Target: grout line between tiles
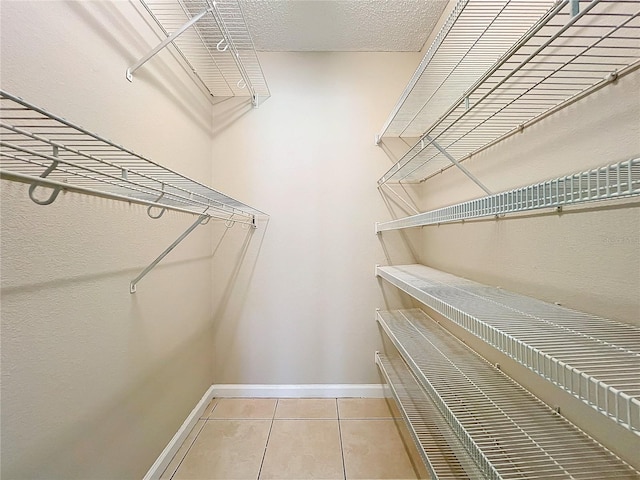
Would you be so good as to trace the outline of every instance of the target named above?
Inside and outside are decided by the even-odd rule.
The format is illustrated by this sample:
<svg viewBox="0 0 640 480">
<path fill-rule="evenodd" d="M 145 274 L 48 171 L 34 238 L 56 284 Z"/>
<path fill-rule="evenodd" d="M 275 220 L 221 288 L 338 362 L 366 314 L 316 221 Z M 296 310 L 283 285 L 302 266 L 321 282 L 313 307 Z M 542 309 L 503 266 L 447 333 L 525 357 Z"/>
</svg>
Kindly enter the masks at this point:
<svg viewBox="0 0 640 480">
<path fill-rule="evenodd" d="M 264 449 L 262 458 L 259 470 L 257 479 L 255 480 L 259 480 L 261 475 L 264 462 L 266 455 L 267 450 L 269 443 L 270 437 L 275 419 L 278 405 L 279 399 L 276 399 L 276 403 L 274 409 L 268 434 Z"/>
<path fill-rule="evenodd" d="M 344 450 L 342 437 L 341 426 L 341 421 L 339 411 L 338 400 L 336 397 L 335 402 L 336 400 L 336 408 L 337 420 L 339 432 L 339 436 L 341 456 L 342 461 L 343 477 L 346 480 L 346 467 L 344 455 Z"/>
<path fill-rule="evenodd" d="M 205 420 L 200 427 L 193 439 L 193 440 L 186 450 L 186 451 L 178 463 L 175 469 L 169 478 L 171 480 L 173 479 L 182 464 L 186 458 L 191 449 L 195 443 L 199 435 L 204 428 L 206 424 L 206 419 L 198 419 L 201 420 Z M 195 429 L 200 422 L 197 422 L 193 429 Z M 215 405 L 214 408 L 215 410 Z"/>
</svg>

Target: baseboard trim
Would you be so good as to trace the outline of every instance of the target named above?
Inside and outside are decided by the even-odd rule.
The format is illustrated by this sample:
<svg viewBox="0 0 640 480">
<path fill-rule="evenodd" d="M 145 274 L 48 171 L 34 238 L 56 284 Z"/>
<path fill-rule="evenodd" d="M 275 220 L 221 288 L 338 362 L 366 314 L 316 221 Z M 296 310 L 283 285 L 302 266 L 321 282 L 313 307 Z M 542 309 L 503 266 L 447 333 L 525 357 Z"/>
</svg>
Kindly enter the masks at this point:
<svg viewBox="0 0 640 480">
<path fill-rule="evenodd" d="M 214 386 L 212 385 L 205 393 L 199 402 L 186 419 L 143 478 L 143 480 L 158 480 L 173 458 L 174 456 L 206 409 L 210 402 L 214 397 Z"/>
<path fill-rule="evenodd" d="M 220 384 L 213 386 L 213 396 L 217 398 L 347 398 L 351 397 L 374 398 L 385 398 L 384 386 L 380 384 L 303 384 L 281 385 L 243 384 Z"/>
</svg>

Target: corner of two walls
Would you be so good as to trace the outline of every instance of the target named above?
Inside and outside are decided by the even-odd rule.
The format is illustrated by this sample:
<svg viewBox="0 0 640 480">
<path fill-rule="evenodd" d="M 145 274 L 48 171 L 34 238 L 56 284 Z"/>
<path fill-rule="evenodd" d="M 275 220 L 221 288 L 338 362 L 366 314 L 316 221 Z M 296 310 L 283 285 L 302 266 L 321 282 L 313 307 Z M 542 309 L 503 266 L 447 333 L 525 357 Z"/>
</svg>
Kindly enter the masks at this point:
<svg viewBox="0 0 640 480">
<path fill-rule="evenodd" d="M 260 60 L 273 96 L 254 110 L 230 101 L 216 105 L 214 145 L 214 186 L 224 186 L 225 192 L 271 215 L 250 232 L 237 225 L 227 230 L 220 222 L 216 236 L 222 240 L 213 260 L 216 318 L 214 381 L 220 384 L 363 384 L 380 382 L 372 356 L 382 342 L 374 320 L 374 306 L 385 308 L 385 302 L 401 300 L 395 291 L 385 298 L 382 285 L 375 279 L 374 264 L 387 262 L 387 254 L 402 251 L 394 245 L 384 245 L 374 232 L 375 221 L 384 221 L 389 215 L 384 197 L 376 189 L 376 181 L 392 163 L 384 151 L 373 141 L 420 59 L 419 53 L 305 53 L 260 53 Z"/>
<path fill-rule="evenodd" d="M 136 295 L 129 294 L 129 282 L 196 220 L 190 215 L 168 211 L 158 221 L 147 217 L 146 207 L 72 193 L 61 194 L 52 206 L 37 206 L 29 200 L 26 185 L 2 180 L 2 306 L 2 478 L 142 478 L 212 382 L 211 349 L 213 342 L 211 287 L 211 253 L 214 230 L 201 226 L 141 281 Z M 24 2 L 2 3 L 2 88 L 176 171 L 208 184 L 211 178 L 211 104 L 170 51 L 163 51 L 136 73 L 132 84 L 125 79 L 124 70 L 158 42 L 148 18 L 136 2 Z"/>
</svg>

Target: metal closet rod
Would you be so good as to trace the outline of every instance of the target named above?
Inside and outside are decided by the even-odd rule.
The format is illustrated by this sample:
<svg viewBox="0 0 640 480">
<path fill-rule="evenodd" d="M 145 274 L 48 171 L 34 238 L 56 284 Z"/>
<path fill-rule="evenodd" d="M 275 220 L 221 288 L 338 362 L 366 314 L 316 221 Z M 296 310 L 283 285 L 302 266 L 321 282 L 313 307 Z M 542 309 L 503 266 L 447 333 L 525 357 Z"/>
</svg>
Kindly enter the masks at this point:
<svg viewBox="0 0 640 480">
<path fill-rule="evenodd" d="M 112 193 L 86 187 L 74 185 L 68 183 L 40 177 L 34 177 L 15 172 L 8 171 L 0 168 L 0 178 L 7 180 L 30 184 L 31 185 L 41 186 L 71 192 L 120 201 L 184 213 L 195 215 L 201 215 L 205 212 L 199 214 L 193 210 L 165 204 Z M 234 214 L 229 215 L 229 212 L 223 211 L 227 215 L 209 212 L 205 213 L 208 217 L 228 221 Z M 241 224 L 251 225 L 255 224 L 255 215 L 249 215 L 249 220 L 232 219 L 233 222 Z M 209 207 L 215 210 L 216 207 Z"/>
<path fill-rule="evenodd" d="M 243 215 L 250 219 L 254 215 L 267 215 L 260 211 L 146 158 L 63 118 L 47 111 L 5 91 L 0 90 L 0 101 L 11 101 L 25 109 L 19 108 L 11 104 L 0 103 L 0 127 L 16 134 L 11 137 L 7 134 L 0 143 L 5 148 L 0 166 L 7 174 L 19 174 L 24 177 L 31 177 L 32 181 L 44 182 L 41 177 L 29 175 L 19 168 L 17 164 L 46 168 L 45 161 L 67 165 L 72 169 L 66 170 L 59 166 L 54 172 L 64 171 L 70 178 L 89 180 L 148 195 L 155 194 L 157 203 L 168 208 L 171 204 L 158 201 L 165 195 L 176 202 L 195 207 L 179 211 L 198 214 L 205 208 L 211 208 L 234 215 Z M 95 189 L 99 193 L 128 201 L 145 200 L 138 198 Z M 60 138 L 64 133 L 65 143 L 46 138 L 47 133 Z M 49 155 L 40 149 L 44 146 L 53 148 L 54 155 Z M 73 186 L 65 179 L 64 188 L 70 190 Z M 145 183 L 137 183 L 130 177 L 139 177 Z M 72 185 L 78 189 L 93 190 L 80 185 Z M 6 149 L 23 155 L 10 154 Z M 11 120 L 20 126 L 10 125 Z M 117 176 L 108 172 L 118 172 Z M 31 111 L 40 115 L 35 117 Z M 171 188 L 170 193 L 165 187 Z"/>
</svg>

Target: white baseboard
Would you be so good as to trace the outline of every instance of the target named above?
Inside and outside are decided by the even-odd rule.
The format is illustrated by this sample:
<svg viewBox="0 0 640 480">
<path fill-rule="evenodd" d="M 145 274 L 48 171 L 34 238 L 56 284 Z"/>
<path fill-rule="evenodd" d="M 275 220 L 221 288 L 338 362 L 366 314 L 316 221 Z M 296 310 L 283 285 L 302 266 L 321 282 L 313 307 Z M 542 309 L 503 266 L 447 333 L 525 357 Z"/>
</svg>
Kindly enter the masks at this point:
<svg viewBox="0 0 640 480">
<path fill-rule="evenodd" d="M 217 398 L 328 398 L 347 398 L 352 397 L 375 398 L 385 398 L 384 386 L 380 384 L 304 384 L 282 385 L 238 384 L 220 384 L 213 386 L 213 396 Z"/>
<path fill-rule="evenodd" d="M 171 461 L 178 450 L 184 441 L 206 409 L 206 408 L 214 397 L 214 386 L 211 386 L 206 392 L 167 445 L 143 478 L 143 480 L 158 480 Z"/>
</svg>

